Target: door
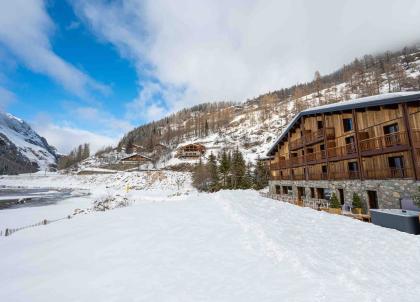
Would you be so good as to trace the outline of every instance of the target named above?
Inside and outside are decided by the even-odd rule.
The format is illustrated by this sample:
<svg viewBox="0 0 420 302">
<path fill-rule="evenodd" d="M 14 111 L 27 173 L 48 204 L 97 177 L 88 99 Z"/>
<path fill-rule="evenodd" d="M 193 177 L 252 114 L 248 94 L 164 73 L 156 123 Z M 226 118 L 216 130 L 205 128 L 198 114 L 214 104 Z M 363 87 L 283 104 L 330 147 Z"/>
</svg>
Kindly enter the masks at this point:
<svg viewBox="0 0 420 302">
<path fill-rule="evenodd" d="M 344 203 L 344 190 L 342 189 L 338 189 L 339 193 L 340 201 L 342 206 Z"/>
<path fill-rule="evenodd" d="M 378 203 L 377 192 L 375 191 L 367 191 L 368 195 L 369 208 L 372 209 L 377 209 L 378 207 Z"/>
<path fill-rule="evenodd" d="M 305 188 L 303 187 L 297 187 L 298 191 L 297 189 L 298 196 L 296 197 L 298 197 L 298 201 L 302 201 L 302 198 L 305 197 Z"/>
</svg>

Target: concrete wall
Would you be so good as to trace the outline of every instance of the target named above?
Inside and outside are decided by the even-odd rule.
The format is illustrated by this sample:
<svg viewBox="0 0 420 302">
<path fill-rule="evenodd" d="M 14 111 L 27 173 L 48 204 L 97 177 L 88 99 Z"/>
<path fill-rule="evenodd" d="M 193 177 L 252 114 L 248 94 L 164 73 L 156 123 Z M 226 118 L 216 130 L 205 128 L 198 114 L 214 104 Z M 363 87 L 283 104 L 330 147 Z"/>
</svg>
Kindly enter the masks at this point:
<svg viewBox="0 0 420 302">
<path fill-rule="evenodd" d="M 377 191 L 378 203 L 379 208 L 400 208 L 400 199 L 405 198 L 411 198 L 418 190 L 420 183 L 413 180 L 405 179 L 392 179 L 388 180 L 366 180 L 362 181 L 358 180 L 334 181 L 273 181 L 275 180 L 269 181 L 270 193 L 275 193 L 275 185 L 286 186 L 292 186 L 293 190 L 293 195 L 297 197 L 297 187 L 305 187 L 306 196 L 310 198 L 310 187 L 331 189 L 339 198 L 339 193 L 338 189 L 343 189 L 345 202 L 350 203 L 352 202 L 353 193 L 358 193 L 364 203 L 365 209 L 369 209 L 368 200 L 368 195 L 367 191 Z"/>
</svg>

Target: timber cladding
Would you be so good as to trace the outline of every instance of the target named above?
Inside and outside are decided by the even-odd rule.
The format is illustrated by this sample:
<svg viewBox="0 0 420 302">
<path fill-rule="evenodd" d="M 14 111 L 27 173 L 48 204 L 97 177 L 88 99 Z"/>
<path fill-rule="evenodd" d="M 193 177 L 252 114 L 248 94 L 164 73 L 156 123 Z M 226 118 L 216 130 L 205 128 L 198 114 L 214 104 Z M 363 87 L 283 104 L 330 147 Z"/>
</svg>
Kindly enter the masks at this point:
<svg viewBox="0 0 420 302">
<path fill-rule="evenodd" d="M 390 94 L 312 108 L 304 111 L 295 117 L 266 155 L 273 157 L 270 163 L 270 171 L 272 180 L 348 180 L 357 179 L 361 180 L 370 179 L 419 179 L 419 164 L 417 158 L 420 153 L 420 93 Z"/>
</svg>

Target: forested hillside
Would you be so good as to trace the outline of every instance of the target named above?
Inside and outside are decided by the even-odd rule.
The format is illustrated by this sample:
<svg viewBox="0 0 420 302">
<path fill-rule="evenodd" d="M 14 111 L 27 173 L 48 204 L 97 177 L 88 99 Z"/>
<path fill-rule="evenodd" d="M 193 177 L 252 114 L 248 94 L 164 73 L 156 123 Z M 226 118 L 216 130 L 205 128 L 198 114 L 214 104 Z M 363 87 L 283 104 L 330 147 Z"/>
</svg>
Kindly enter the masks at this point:
<svg viewBox="0 0 420 302">
<path fill-rule="evenodd" d="M 229 102 L 205 103 L 183 110 L 157 121 L 138 127 L 126 134 L 119 144 L 120 148 L 133 143 L 140 145 L 151 151 L 156 144 L 162 143 L 174 150 L 178 145 L 189 142 L 199 142 L 204 144 L 215 153 L 223 149 L 241 148 L 248 160 L 254 160 L 260 156 L 264 156 L 265 152 L 276 136 L 280 134 L 284 125 L 298 112 L 310 106 L 338 102 L 355 98 L 390 92 L 420 90 L 420 46 L 405 47 L 399 51 L 388 51 L 380 54 L 364 56 L 355 60 L 330 74 L 322 76 L 318 71 L 314 72 L 314 80 L 307 83 L 300 83 L 290 87 L 267 93 L 240 103 Z"/>
</svg>

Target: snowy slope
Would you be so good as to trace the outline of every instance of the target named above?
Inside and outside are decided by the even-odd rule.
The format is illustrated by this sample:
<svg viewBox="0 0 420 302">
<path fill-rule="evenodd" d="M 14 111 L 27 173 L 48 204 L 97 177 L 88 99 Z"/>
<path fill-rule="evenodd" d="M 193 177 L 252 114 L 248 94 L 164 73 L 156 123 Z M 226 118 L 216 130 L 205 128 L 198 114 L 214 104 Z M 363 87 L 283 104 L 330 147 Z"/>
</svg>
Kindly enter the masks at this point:
<svg viewBox="0 0 420 302">
<path fill-rule="evenodd" d="M 28 167 L 26 171 L 30 171 L 34 169 L 43 170 L 56 165 L 57 156 L 55 148 L 49 145 L 45 139 L 39 135 L 24 121 L 8 113 L 0 112 L 0 155 L 3 161 L 7 161 L 9 165 L 15 164 L 22 167 L 25 172 L 25 166 Z M 13 173 L 14 171 L 8 171 Z"/>
<path fill-rule="evenodd" d="M 223 191 L 214 194 L 198 193 L 170 197 L 151 191 L 133 191 L 127 197 L 136 201 L 131 206 L 110 211 L 76 216 L 72 219 L 21 231 L 7 237 L 0 238 L 0 301 L 179 301 L 253 301 L 417 301 L 420 294 L 420 259 L 417 255 L 420 248 L 420 237 L 384 228 L 343 217 L 262 198 L 254 191 Z M 20 211 L 37 211 L 37 207 L 4 211 L 15 223 L 20 219 Z M 60 217 L 55 211 L 63 211 L 55 206 L 48 206 L 50 215 Z M 74 200 L 75 207 L 83 202 Z"/>
</svg>

